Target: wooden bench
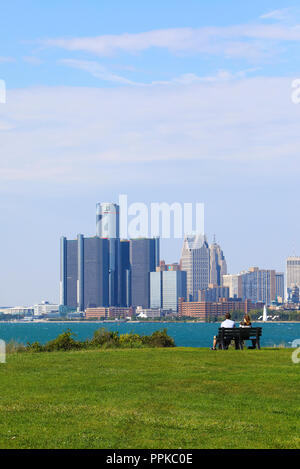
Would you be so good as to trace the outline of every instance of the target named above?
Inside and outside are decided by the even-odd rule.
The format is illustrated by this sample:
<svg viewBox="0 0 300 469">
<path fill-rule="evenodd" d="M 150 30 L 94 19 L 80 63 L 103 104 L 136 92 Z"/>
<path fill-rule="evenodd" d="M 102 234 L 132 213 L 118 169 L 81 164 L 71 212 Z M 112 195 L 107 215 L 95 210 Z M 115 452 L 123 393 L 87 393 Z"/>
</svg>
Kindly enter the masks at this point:
<svg viewBox="0 0 300 469">
<path fill-rule="evenodd" d="M 227 350 L 231 342 L 234 341 L 235 343 L 235 348 L 238 350 L 243 350 L 244 346 L 244 342 L 247 340 L 251 340 L 254 348 L 260 349 L 260 339 L 262 335 L 262 327 L 238 327 L 236 328 L 220 328 L 217 337 L 217 346 L 223 350 Z"/>
</svg>

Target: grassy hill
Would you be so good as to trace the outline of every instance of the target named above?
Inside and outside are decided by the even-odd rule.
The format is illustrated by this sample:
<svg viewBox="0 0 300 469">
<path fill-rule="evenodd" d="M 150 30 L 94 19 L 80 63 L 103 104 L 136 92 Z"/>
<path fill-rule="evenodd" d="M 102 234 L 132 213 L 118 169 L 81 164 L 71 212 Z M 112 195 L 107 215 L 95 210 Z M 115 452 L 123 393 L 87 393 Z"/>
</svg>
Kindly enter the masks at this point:
<svg viewBox="0 0 300 469">
<path fill-rule="evenodd" d="M 0 448 L 151 448 L 300 448 L 300 366 L 292 363 L 290 350 L 233 351 L 212 351 L 200 349 L 177 348 L 173 349 L 146 349 L 37 353 L 23 353 L 8 355 L 8 364 L 0 364 Z"/>
</svg>

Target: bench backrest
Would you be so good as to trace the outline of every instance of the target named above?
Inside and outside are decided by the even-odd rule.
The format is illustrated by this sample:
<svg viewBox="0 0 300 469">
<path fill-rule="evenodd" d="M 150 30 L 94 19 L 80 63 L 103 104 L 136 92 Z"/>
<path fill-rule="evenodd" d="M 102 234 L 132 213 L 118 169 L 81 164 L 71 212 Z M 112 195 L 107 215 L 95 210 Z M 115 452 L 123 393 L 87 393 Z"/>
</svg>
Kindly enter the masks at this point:
<svg viewBox="0 0 300 469">
<path fill-rule="evenodd" d="M 259 337 L 262 335 L 262 328 L 260 327 L 252 328 L 242 327 L 240 328 L 219 328 L 219 335 L 225 337 L 248 337 L 252 336 Z"/>
</svg>

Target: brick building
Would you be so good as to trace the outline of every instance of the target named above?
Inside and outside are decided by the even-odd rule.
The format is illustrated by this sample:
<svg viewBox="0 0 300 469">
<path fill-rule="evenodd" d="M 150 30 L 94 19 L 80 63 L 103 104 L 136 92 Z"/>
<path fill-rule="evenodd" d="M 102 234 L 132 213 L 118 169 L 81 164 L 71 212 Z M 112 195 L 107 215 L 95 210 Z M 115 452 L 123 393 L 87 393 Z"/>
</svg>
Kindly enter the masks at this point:
<svg viewBox="0 0 300 469">
<path fill-rule="evenodd" d="M 105 320 L 114 319 L 125 319 L 128 317 L 132 317 L 134 313 L 134 309 L 131 307 L 127 308 L 123 307 L 100 307 L 96 308 L 90 308 L 86 309 L 85 313 L 86 317 L 86 320 L 91 319 L 96 319 L 100 320 L 107 319 Z"/>
<path fill-rule="evenodd" d="M 185 317 L 184 316 L 193 318 L 198 319 L 204 322 L 208 322 L 217 318 L 222 318 L 227 313 L 239 312 L 250 313 L 251 310 L 262 309 L 264 305 L 263 303 L 253 303 L 249 300 L 242 301 L 241 299 L 227 299 L 223 298 L 216 302 L 208 302 L 204 301 L 194 302 L 186 302 L 181 299 L 179 301 L 179 316 Z"/>
</svg>

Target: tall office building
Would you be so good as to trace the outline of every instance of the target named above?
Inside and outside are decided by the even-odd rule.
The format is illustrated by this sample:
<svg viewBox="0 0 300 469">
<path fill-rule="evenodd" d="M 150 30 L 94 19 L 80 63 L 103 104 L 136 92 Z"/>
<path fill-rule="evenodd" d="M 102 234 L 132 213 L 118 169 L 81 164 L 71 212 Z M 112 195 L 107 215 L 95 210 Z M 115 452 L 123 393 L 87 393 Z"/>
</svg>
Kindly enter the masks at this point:
<svg viewBox="0 0 300 469">
<path fill-rule="evenodd" d="M 294 286 L 294 285 L 298 286 L 300 289 L 300 257 L 293 256 L 295 257 L 288 257 L 287 260 L 286 272 L 287 276 L 286 280 L 287 294 Z"/>
<path fill-rule="evenodd" d="M 163 300 L 163 279 L 162 277 L 163 271 L 158 271 L 154 272 L 150 272 L 150 308 L 153 309 L 160 309 L 162 308 Z"/>
<path fill-rule="evenodd" d="M 176 313 L 178 312 L 179 298 L 183 298 L 186 299 L 187 289 L 187 273 L 184 271 L 166 271 L 162 273 L 162 281 L 163 285 L 162 290 L 162 306 L 163 310 L 168 311 L 170 310 Z"/>
<path fill-rule="evenodd" d="M 240 274 L 226 274 L 228 275 L 223 275 L 223 279 L 222 283 L 224 287 L 228 287 L 229 289 L 229 297 L 232 298 L 242 298 L 242 278 Z"/>
<path fill-rule="evenodd" d="M 140 239 L 136 239 L 130 240 L 130 259 L 131 281 L 131 306 L 141 306 L 144 308 L 149 308 L 150 304 L 150 272 L 155 272 L 157 265 L 159 265 L 159 255 L 157 251 L 159 248 L 159 240 L 155 238 L 151 239 L 142 238 Z"/>
<path fill-rule="evenodd" d="M 222 281 L 223 275 L 227 275 L 227 266 L 225 258 L 222 250 L 220 246 L 215 241 L 210 247 L 210 283 L 215 285 L 222 286 Z"/>
<path fill-rule="evenodd" d="M 120 275 L 119 281 L 120 297 L 120 306 L 127 307 L 131 307 L 131 280 L 130 257 L 130 241 L 126 240 L 122 240 L 120 243 L 120 267 L 119 271 Z"/>
<path fill-rule="evenodd" d="M 249 269 L 249 271 L 241 273 L 242 281 L 242 299 L 244 300 L 248 299 L 255 303 L 258 302 L 262 302 L 269 306 L 276 298 L 276 275 L 275 270 L 262 270 L 256 267 L 254 267 Z"/>
<path fill-rule="evenodd" d="M 181 259 L 181 265 L 182 271 L 187 271 L 187 295 L 188 301 L 198 301 L 198 291 L 207 288 L 210 282 L 210 250 L 207 242 L 205 236 L 199 234 L 197 235 L 189 235 L 185 236 Z"/>
<path fill-rule="evenodd" d="M 96 233 L 98 237 L 102 238 L 115 239 L 120 237 L 120 209 L 117 204 L 109 203 L 98 203 L 96 207 Z"/>
<path fill-rule="evenodd" d="M 284 273 L 276 273 L 276 299 L 279 300 L 279 299 L 283 301 L 284 301 L 285 296 L 284 283 Z"/>
<path fill-rule="evenodd" d="M 61 271 L 60 294 L 60 304 L 64 306 L 75 307 L 82 311 L 89 307 L 108 306 L 109 298 L 109 247 L 108 240 L 97 237 L 91 238 L 86 238 L 82 235 L 78 235 L 77 240 L 67 240 L 64 236 L 61 240 Z"/>
<path fill-rule="evenodd" d="M 185 271 L 173 270 L 175 271 L 159 271 L 150 273 L 150 308 L 161 308 L 166 311 L 178 312 L 179 302 L 179 298 L 186 299 L 186 285 L 187 275 Z"/>
<path fill-rule="evenodd" d="M 121 260 L 120 231 L 120 209 L 118 205 L 113 203 L 98 203 L 96 207 L 96 233 L 98 237 L 109 240 L 109 306 L 121 306 L 122 303 L 121 294 L 122 285 L 121 287 Z"/>
</svg>

